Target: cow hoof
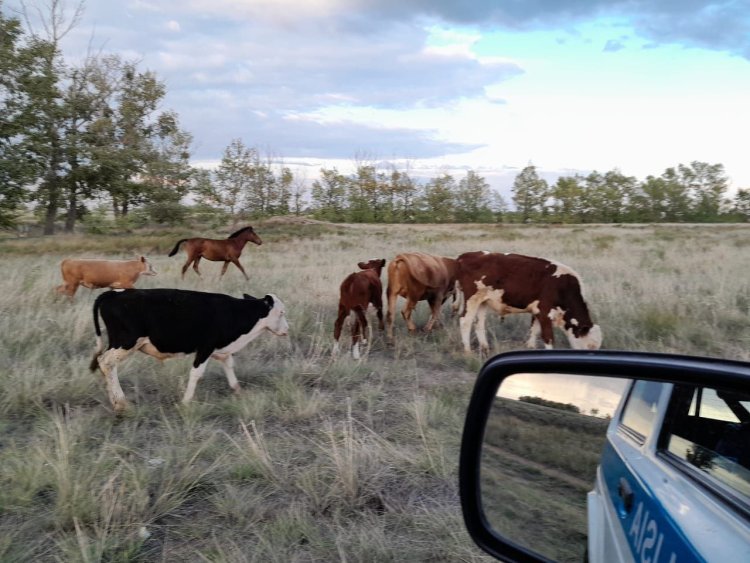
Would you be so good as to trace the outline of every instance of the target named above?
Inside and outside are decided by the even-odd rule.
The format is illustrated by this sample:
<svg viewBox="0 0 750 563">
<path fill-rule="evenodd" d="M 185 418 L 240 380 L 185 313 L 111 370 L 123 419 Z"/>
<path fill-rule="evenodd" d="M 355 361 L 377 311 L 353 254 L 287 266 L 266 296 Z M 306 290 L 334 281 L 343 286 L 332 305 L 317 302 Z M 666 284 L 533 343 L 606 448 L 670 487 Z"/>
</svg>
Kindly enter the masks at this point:
<svg viewBox="0 0 750 563">
<path fill-rule="evenodd" d="M 114 410 L 116 415 L 121 415 L 125 414 L 128 410 L 129 408 L 129 404 L 125 401 L 117 401 L 114 405 Z"/>
<path fill-rule="evenodd" d="M 353 359 L 358 360 L 360 359 L 359 345 L 358 343 L 353 346 L 352 351 L 352 355 Z"/>
</svg>

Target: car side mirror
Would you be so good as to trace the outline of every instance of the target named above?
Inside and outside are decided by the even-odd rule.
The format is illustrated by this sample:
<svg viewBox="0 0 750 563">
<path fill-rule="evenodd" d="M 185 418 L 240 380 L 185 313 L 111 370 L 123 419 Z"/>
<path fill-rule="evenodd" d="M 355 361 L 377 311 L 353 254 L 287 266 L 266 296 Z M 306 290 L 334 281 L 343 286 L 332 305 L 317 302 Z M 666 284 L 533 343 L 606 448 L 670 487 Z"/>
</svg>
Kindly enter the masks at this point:
<svg viewBox="0 0 750 563">
<path fill-rule="evenodd" d="M 600 457 L 607 433 L 616 430 L 625 390 L 631 380 L 636 380 L 709 387 L 747 395 L 750 381 L 750 364 L 714 359 L 675 355 L 614 351 L 543 350 L 505 353 L 488 360 L 478 375 L 465 420 L 459 466 L 459 486 L 465 525 L 475 543 L 486 552 L 503 561 L 585 561 L 588 553 L 587 496 L 593 488 Z M 623 506 L 634 501 L 629 482 L 620 483 Z"/>
</svg>

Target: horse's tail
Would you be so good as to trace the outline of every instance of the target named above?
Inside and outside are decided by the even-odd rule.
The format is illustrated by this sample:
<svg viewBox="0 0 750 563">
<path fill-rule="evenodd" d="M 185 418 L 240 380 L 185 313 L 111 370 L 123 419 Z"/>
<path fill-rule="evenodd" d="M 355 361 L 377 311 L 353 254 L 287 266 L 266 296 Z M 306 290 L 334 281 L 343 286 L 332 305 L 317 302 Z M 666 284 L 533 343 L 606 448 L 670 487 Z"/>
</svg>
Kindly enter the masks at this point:
<svg viewBox="0 0 750 563">
<path fill-rule="evenodd" d="M 180 245 L 184 242 L 188 240 L 189 239 L 180 239 L 176 244 L 172 251 L 168 254 L 169 257 L 173 256 L 178 252 Z"/>
</svg>

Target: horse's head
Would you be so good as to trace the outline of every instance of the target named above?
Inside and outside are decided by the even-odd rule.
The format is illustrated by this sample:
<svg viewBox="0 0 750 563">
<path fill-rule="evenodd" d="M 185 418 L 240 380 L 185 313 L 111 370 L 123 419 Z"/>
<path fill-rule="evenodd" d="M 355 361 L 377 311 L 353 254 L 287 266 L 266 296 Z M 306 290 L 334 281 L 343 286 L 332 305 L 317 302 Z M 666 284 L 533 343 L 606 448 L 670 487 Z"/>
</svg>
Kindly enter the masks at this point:
<svg viewBox="0 0 750 563">
<path fill-rule="evenodd" d="M 260 237 L 255 232 L 252 226 L 248 226 L 241 229 L 232 234 L 227 238 L 231 239 L 235 239 L 247 242 L 248 241 L 252 242 L 257 245 L 261 245 L 262 241 Z"/>
</svg>

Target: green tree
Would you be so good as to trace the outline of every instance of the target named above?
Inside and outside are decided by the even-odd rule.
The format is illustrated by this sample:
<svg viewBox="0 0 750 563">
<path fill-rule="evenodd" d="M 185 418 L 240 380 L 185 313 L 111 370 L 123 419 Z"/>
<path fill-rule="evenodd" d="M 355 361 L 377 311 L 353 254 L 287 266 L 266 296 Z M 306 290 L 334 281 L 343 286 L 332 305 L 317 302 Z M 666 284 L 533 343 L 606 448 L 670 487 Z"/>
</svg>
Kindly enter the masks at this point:
<svg viewBox="0 0 750 563">
<path fill-rule="evenodd" d="M 548 198 L 549 187 L 546 180 L 539 178 L 535 166 L 529 164 L 515 178 L 512 188 L 512 199 L 518 213 L 522 222 L 528 222 L 532 220 L 541 218 L 545 213 L 545 205 Z"/>
<path fill-rule="evenodd" d="M 746 222 L 750 221 L 750 189 L 739 189 L 734 199 L 733 212 L 739 216 L 741 220 Z"/>
<path fill-rule="evenodd" d="M 704 162 L 694 161 L 687 165 L 680 164 L 677 169 L 679 180 L 687 189 L 693 202 L 693 219 L 700 221 L 717 221 L 723 211 L 724 197 L 728 187 L 728 181 L 722 164 L 709 164 Z"/>
<path fill-rule="evenodd" d="M 456 183 L 454 177 L 444 172 L 443 174 L 428 181 L 425 186 L 422 202 L 421 216 L 424 221 L 428 222 L 443 223 L 455 221 L 454 211 L 455 203 Z"/>
<path fill-rule="evenodd" d="M 483 177 L 470 170 L 465 177 L 460 180 L 455 194 L 456 216 L 456 220 L 460 222 L 488 222 L 493 220 L 493 214 L 491 208 L 491 193 L 489 185 Z"/>
<path fill-rule="evenodd" d="M 34 148 L 34 140 L 39 137 L 39 107 L 35 93 L 43 79 L 42 70 L 46 55 L 51 47 L 39 38 L 28 38 L 24 33 L 19 19 L 5 16 L 0 9 L 0 229 L 14 226 L 19 211 L 26 198 L 25 186 L 33 182 L 42 175 L 44 167 L 43 159 Z"/>
<path fill-rule="evenodd" d="M 330 221 L 341 221 L 345 220 L 345 210 L 347 207 L 347 198 L 349 179 L 335 168 L 331 169 L 321 169 L 321 175 L 320 179 L 313 182 L 311 192 L 311 204 L 314 216 L 319 219 Z"/>
<path fill-rule="evenodd" d="M 577 175 L 570 177 L 560 176 L 550 190 L 550 196 L 552 199 L 552 210 L 554 220 L 565 223 L 578 222 L 582 222 L 585 208 L 584 200 L 584 190 L 582 186 L 583 179 Z"/>
</svg>

